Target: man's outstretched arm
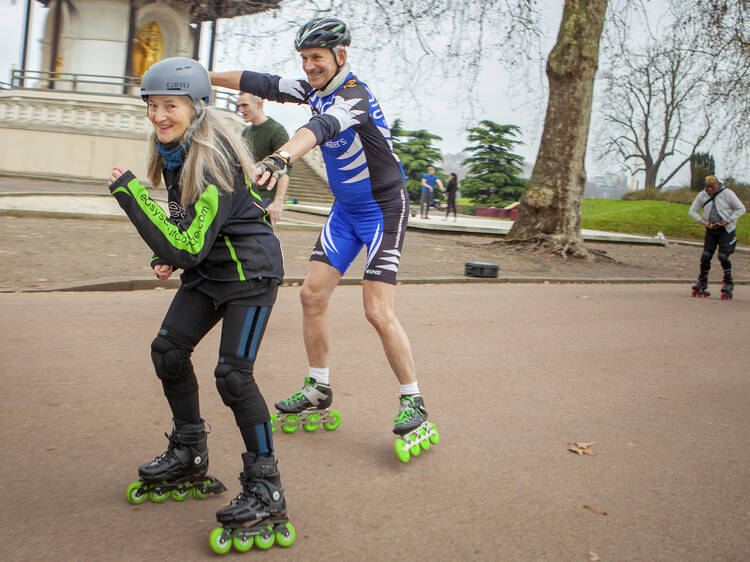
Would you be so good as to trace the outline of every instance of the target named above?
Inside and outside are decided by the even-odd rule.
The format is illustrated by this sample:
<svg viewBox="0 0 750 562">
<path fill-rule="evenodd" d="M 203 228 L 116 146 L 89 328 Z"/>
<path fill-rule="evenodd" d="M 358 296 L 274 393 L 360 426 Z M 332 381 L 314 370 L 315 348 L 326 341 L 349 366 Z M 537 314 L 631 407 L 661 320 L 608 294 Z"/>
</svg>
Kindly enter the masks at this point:
<svg viewBox="0 0 750 562">
<path fill-rule="evenodd" d="M 227 88 L 238 90 L 240 89 L 240 80 L 242 75 L 242 71 L 236 71 L 218 72 L 210 71 L 209 74 L 211 84 L 218 87 Z"/>
</svg>

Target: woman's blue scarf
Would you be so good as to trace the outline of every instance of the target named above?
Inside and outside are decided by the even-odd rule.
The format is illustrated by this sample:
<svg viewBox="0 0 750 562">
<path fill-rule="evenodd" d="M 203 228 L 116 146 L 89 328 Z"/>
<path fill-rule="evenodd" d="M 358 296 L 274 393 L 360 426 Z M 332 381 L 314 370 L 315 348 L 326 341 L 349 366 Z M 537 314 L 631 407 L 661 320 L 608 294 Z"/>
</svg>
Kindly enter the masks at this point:
<svg viewBox="0 0 750 562">
<path fill-rule="evenodd" d="M 172 171 L 179 169 L 184 160 L 184 155 L 187 151 L 190 143 L 180 144 L 168 143 L 166 146 L 159 141 L 157 141 L 157 147 L 158 153 L 162 156 L 165 167 L 169 170 Z"/>
</svg>

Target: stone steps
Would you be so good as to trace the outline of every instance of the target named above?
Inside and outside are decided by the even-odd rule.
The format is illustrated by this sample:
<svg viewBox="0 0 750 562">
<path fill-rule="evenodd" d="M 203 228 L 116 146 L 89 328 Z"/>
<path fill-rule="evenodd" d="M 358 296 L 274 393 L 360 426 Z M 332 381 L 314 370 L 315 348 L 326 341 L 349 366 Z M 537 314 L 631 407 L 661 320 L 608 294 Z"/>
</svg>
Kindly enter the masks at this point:
<svg viewBox="0 0 750 562">
<path fill-rule="evenodd" d="M 287 199 L 295 199 L 301 203 L 307 203 L 331 205 L 334 200 L 328 184 L 315 173 L 308 163 L 301 159 L 293 163 L 293 169 L 290 175 L 290 181 L 287 193 Z"/>
</svg>

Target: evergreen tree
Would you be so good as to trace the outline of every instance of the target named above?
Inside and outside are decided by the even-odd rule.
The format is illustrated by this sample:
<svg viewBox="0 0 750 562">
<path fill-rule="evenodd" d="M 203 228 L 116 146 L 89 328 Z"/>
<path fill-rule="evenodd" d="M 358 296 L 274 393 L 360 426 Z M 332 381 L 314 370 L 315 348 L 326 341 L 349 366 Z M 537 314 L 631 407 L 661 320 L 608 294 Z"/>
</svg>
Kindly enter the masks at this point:
<svg viewBox="0 0 750 562">
<path fill-rule="evenodd" d="M 526 181 L 518 176 L 522 171 L 523 157 L 512 153 L 513 147 L 521 142 L 508 137 L 515 137 L 520 130 L 516 125 L 500 125 L 488 120 L 482 120 L 478 126 L 468 129 L 468 140 L 474 144 L 464 150 L 472 155 L 464 160 L 464 165 L 468 165 L 469 176 L 461 182 L 461 191 L 463 196 L 472 198 L 478 203 L 495 206 L 505 206 L 519 199 L 525 189 Z"/>
<path fill-rule="evenodd" d="M 713 156 L 709 153 L 701 153 L 697 152 L 690 158 L 691 186 L 692 191 L 701 191 L 705 186 L 705 177 L 711 175 L 715 175 L 715 162 Z"/>
<path fill-rule="evenodd" d="M 407 180 L 407 189 L 411 200 L 419 200 L 421 188 L 421 178 L 427 171 L 427 166 L 433 166 L 438 169 L 436 162 L 441 162 L 442 156 L 440 149 L 432 146 L 432 142 L 443 138 L 425 130 L 409 131 L 404 129 L 401 119 L 396 119 L 390 129 L 393 141 L 394 150 L 401 161 Z M 445 182 L 445 175 L 438 172 L 437 175 Z M 436 188 L 435 199 L 439 196 Z"/>
</svg>

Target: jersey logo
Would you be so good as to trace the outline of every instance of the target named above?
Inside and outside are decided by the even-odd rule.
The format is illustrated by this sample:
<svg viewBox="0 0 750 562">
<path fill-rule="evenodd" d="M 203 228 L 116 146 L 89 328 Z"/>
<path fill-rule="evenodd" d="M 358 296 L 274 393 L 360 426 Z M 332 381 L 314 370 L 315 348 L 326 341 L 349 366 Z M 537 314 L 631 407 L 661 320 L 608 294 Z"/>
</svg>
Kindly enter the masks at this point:
<svg viewBox="0 0 750 562">
<path fill-rule="evenodd" d="M 348 80 L 342 87 L 342 89 L 349 88 L 347 87 L 352 87 L 356 86 L 357 83 L 355 79 L 351 78 L 353 79 Z"/>
</svg>

